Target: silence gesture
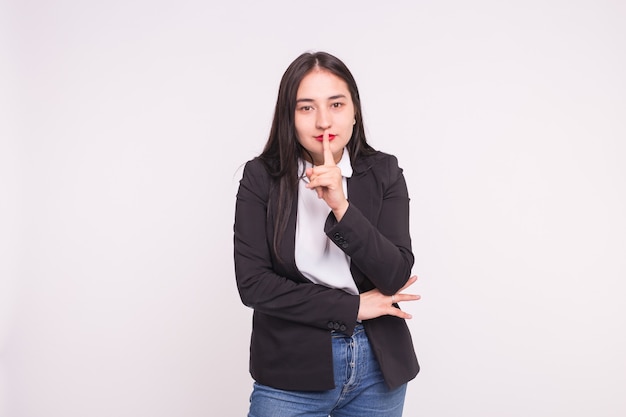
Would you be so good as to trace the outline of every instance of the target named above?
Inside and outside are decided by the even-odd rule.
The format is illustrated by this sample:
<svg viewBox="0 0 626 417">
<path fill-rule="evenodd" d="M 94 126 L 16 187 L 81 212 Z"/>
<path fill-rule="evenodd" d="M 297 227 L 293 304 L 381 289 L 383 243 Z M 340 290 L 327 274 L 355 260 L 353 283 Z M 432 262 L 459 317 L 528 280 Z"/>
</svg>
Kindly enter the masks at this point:
<svg viewBox="0 0 626 417">
<path fill-rule="evenodd" d="M 337 221 L 341 220 L 347 209 L 349 204 L 344 194 L 342 180 L 342 174 L 340 169 L 336 164 L 330 146 L 329 133 L 325 132 L 322 139 L 324 161 L 323 165 L 307 169 L 306 172 L 309 182 L 306 187 L 316 191 L 318 196 L 326 202 L 333 212 Z"/>
</svg>

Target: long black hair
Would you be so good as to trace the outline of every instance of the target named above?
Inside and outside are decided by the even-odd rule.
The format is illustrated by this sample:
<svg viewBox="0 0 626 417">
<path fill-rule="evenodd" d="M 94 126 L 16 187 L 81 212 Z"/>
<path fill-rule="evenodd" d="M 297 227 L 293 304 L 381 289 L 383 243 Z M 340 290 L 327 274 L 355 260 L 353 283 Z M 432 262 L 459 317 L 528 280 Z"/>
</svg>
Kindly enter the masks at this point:
<svg viewBox="0 0 626 417">
<path fill-rule="evenodd" d="M 360 155 L 376 152 L 367 142 L 362 117 L 362 111 L 359 93 L 355 80 L 348 68 L 340 59 L 326 52 L 319 52 L 311 53 L 307 52 L 296 58 L 288 67 L 281 80 L 272 124 L 268 140 L 260 156 L 264 162 L 271 176 L 275 178 L 274 188 L 268 204 L 268 217 L 274 218 L 275 224 L 273 244 L 274 251 L 277 255 L 280 239 L 287 227 L 288 220 L 297 192 L 299 159 L 306 151 L 298 141 L 295 126 L 296 95 L 300 84 L 303 78 L 314 69 L 324 69 L 345 81 L 348 87 L 355 110 L 355 122 L 351 138 L 346 145 L 352 162 Z"/>
</svg>

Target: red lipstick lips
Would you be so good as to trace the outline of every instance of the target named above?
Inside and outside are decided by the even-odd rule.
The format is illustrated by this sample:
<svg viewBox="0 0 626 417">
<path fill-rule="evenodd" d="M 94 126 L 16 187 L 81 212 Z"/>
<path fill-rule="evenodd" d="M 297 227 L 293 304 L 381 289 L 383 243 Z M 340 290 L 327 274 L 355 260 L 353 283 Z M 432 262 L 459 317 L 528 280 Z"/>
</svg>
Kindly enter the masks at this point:
<svg viewBox="0 0 626 417">
<path fill-rule="evenodd" d="M 323 135 L 318 135 L 320 136 L 315 137 L 315 139 L 321 142 L 322 140 L 323 142 Z M 329 141 L 334 139 L 336 135 L 333 134 L 329 134 Z"/>
</svg>

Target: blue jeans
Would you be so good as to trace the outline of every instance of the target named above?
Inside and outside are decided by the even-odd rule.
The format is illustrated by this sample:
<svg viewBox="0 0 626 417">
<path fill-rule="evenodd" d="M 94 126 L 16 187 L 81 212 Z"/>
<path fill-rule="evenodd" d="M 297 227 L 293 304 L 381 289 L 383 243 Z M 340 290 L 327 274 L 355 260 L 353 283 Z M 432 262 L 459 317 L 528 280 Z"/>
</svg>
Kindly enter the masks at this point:
<svg viewBox="0 0 626 417">
<path fill-rule="evenodd" d="M 387 387 L 363 327 L 360 323 L 351 337 L 334 331 L 332 338 L 335 388 L 327 391 L 289 391 L 272 388 L 255 382 L 251 398 L 251 403 L 248 417 L 401 417 L 406 393 L 406 384 L 392 390 Z"/>
</svg>

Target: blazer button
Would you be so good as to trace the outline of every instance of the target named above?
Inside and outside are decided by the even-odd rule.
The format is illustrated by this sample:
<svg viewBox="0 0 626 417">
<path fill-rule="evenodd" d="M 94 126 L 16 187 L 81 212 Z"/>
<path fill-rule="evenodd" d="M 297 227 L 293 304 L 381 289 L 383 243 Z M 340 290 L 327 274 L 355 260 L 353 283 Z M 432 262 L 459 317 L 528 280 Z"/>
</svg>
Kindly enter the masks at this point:
<svg viewBox="0 0 626 417">
<path fill-rule="evenodd" d="M 336 322 L 334 324 L 334 330 L 339 330 L 340 328 L 340 324 Z"/>
<path fill-rule="evenodd" d="M 342 238 L 341 234 L 337 232 L 333 235 L 333 236 L 335 240 L 341 240 Z"/>
<path fill-rule="evenodd" d="M 346 326 L 342 324 L 339 329 L 339 330 L 343 332 L 344 331 L 345 331 L 347 327 Z"/>
<path fill-rule="evenodd" d="M 331 321 L 330 320 L 327 324 L 327 327 L 332 330 L 334 329 L 334 323 Z"/>
</svg>

